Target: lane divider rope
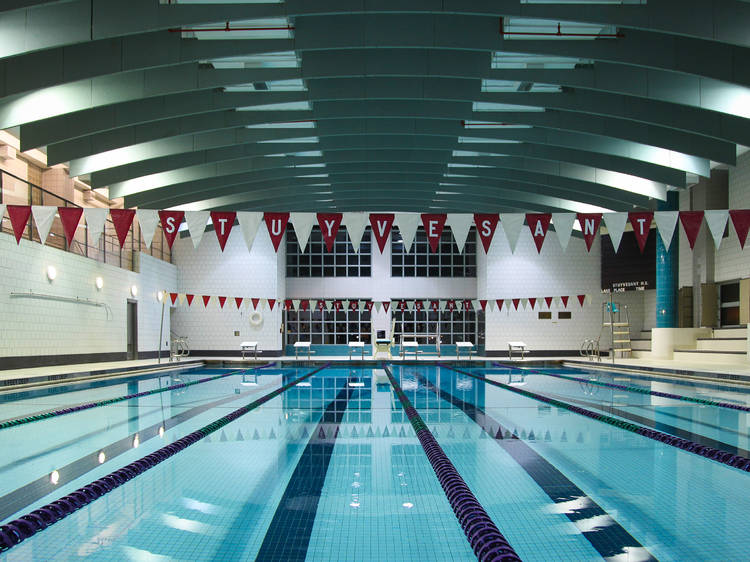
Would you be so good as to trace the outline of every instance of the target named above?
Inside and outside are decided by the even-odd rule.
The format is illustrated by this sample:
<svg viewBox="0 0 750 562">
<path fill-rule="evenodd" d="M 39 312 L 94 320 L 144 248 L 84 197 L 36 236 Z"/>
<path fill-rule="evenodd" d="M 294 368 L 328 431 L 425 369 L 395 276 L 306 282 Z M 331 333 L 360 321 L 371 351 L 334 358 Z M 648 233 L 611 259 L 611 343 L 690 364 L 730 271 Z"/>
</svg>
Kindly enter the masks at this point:
<svg viewBox="0 0 750 562">
<path fill-rule="evenodd" d="M 272 399 L 301 382 L 328 367 L 331 363 L 327 363 L 310 372 L 246 405 L 166 446 L 107 475 L 61 498 L 22 516 L 0 527 L 0 553 L 10 549 L 42 530 L 59 521 L 153 467 Z"/>
<path fill-rule="evenodd" d="M 220 379 L 233 375 L 263 369 L 275 365 L 275 362 L 251 369 L 242 369 L 219 375 L 204 378 L 194 381 L 173 385 L 163 388 L 155 389 L 109 399 L 82 404 L 66 408 L 0 422 L 0 430 L 18 426 L 55 417 L 69 414 L 89 409 L 113 404 L 135 398 L 156 394 L 167 391 L 179 389 Z"/>
<path fill-rule="evenodd" d="M 552 405 L 590 418 L 613 426 L 666 444 L 750 473 L 750 458 L 745 457 L 704 445 L 682 438 L 589 410 L 551 398 L 479 376 L 439 362 L 439 366 L 452 370 L 526 397 Z M 508 367 L 500 363 L 493 363 L 495 366 Z M 535 372 L 532 368 L 528 372 Z"/>
<path fill-rule="evenodd" d="M 438 443 L 418 413 L 404 393 L 388 367 L 384 366 L 384 370 L 422 446 L 452 508 L 475 554 L 480 561 L 501 561 L 505 562 L 520 561 L 520 558 L 478 501 Z"/>
</svg>

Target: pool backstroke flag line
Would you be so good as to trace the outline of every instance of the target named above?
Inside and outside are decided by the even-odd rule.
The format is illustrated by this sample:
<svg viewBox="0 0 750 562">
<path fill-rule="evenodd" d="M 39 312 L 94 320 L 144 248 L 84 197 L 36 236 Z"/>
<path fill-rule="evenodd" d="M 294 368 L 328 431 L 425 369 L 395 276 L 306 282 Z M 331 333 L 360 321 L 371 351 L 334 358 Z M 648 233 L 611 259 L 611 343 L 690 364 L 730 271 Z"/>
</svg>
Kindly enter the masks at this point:
<svg viewBox="0 0 750 562">
<path fill-rule="evenodd" d="M 137 217 L 142 239 L 149 248 L 159 223 L 169 247 L 173 245 L 184 221 L 195 248 L 200 244 L 206 230 L 212 227 L 220 248 L 223 252 L 237 220 L 248 251 L 252 249 L 260 224 L 264 222 L 274 249 L 278 251 L 287 227 L 291 223 L 303 252 L 313 226 L 317 221 L 327 251 L 333 251 L 335 239 L 341 227 L 345 227 L 352 245 L 357 252 L 368 222 L 379 251 L 384 252 L 394 226 L 399 230 L 394 242 L 403 245 L 403 252 L 410 253 L 420 224 L 432 252 L 438 251 L 445 227 L 449 228 L 458 249 L 462 252 L 472 224 L 476 227 L 477 236 L 485 253 L 489 252 L 499 225 L 509 249 L 513 254 L 526 224 L 537 251 L 541 255 L 551 224 L 562 249 L 566 251 L 576 223 L 585 243 L 586 250 L 590 251 L 601 227 L 607 230 L 615 250 L 619 249 L 623 233 L 630 226 L 642 253 L 653 226 L 668 249 L 678 222 L 682 227 L 692 250 L 704 221 L 718 250 L 723 238 L 723 233 L 728 222 L 732 224 L 743 250 L 750 227 L 750 209 L 695 211 L 656 211 L 604 213 L 451 213 L 308 213 L 156 210 L 144 209 L 117 209 L 15 205 L 0 205 L 0 219 L 6 212 L 19 245 L 31 218 L 43 244 L 58 217 L 66 237 L 71 243 L 83 215 L 90 239 L 96 244 L 105 228 L 107 213 L 122 249 Z"/>
</svg>

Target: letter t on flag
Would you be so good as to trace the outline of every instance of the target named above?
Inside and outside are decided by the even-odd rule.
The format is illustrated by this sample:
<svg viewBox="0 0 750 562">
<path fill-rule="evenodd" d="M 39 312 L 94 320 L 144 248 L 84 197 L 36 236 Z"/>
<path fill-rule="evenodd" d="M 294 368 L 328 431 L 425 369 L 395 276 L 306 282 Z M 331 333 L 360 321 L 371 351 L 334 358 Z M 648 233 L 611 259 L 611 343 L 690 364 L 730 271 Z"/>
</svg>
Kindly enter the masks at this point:
<svg viewBox="0 0 750 562">
<path fill-rule="evenodd" d="M 641 254 L 644 251 L 646 242 L 648 237 L 653 216 L 653 212 L 630 212 L 628 214 Z"/>
<path fill-rule="evenodd" d="M 219 212 L 211 211 L 211 218 L 221 250 L 223 252 L 230 233 L 234 224 L 236 216 L 236 212 Z"/>
<path fill-rule="evenodd" d="M 423 223 L 424 229 L 430 245 L 431 250 L 434 254 L 437 251 L 444 226 L 447 218 L 447 214 L 421 214 L 421 218 Z"/>
<path fill-rule="evenodd" d="M 317 218 L 328 253 L 333 251 L 335 239 L 341 224 L 343 215 L 340 213 L 318 213 Z"/>
</svg>

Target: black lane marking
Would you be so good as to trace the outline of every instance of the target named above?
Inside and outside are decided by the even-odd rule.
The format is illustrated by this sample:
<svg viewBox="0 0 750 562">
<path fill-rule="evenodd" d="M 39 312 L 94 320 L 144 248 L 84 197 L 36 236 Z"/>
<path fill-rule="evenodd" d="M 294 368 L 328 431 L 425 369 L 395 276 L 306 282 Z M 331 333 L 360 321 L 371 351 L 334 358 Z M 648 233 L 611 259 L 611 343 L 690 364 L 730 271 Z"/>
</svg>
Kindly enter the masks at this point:
<svg viewBox="0 0 750 562">
<path fill-rule="evenodd" d="M 331 426 L 340 424 L 353 390 L 347 382 L 334 399 L 329 403 L 302 454 L 289 481 L 256 557 L 256 562 L 287 561 L 305 561 L 318 505 L 338 433 Z M 327 434 L 325 425 L 329 430 Z"/>
<path fill-rule="evenodd" d="M 600 506 L 572 482 L 553 465 L 523 441 L 519 439 L 503 439 L 502 437 L 508 430 L 479 407 L 464 401 L 441 388 L 437 388 L 421 374 L 415 373 L 421 384 L 444 400 L 459 408 L 473 420 L 501 446 L 527 473 L 548 496 L 556 504 L 575 501 L 576 505 L 566 510 L 564 515 L 580 529 L 582 534 L 604 559 L 627 553 L 627 548 L 641 548 L 646 556 L 638 560 L 657 560 L 651 553 Z M 583 522 L 593 517 L 607 518 L 606 525 L 589 529 Z M 490 430 L 497 427 L 497 432 L 493 435 Z"/>
</svg>

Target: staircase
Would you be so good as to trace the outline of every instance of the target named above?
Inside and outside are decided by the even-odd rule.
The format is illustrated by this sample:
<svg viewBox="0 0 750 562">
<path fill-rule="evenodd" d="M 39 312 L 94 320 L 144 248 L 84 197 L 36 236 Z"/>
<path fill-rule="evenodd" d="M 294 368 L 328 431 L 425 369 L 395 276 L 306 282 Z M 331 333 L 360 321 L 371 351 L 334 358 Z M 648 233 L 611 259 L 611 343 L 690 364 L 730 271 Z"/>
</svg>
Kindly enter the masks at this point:
<svg viewBox="0 0 750 562">
<path fill-rule="evenodd" d="M 618 352 L 622 358 L 626 352 L 629 356 L 632 351 L 629 317 L 627 306 L 622 307 L 616 302 L 611 301 L 603 303 L 602 310 L 602 330 L 609 329 L 610 331 L 612 344 L 610 350 L 613 360 Z"/>
<path fill-rule="evenodd" d="M 675 349 L 674 360 L 701 362 L 712 362 L 724 364 L 743 364 L 747 362 L 747 328 L 719 328 L 713 330 L 713 337 L 697 338 L 695 348 L 687 349 Z"/>
<path fill-rule="evenodd" d="M 639 332 L 638 337 L 631 338 L 632 357 L 637 358 L 648 358 L 651 354 L 651 330 L 643 330 Z"/>
</svg>

